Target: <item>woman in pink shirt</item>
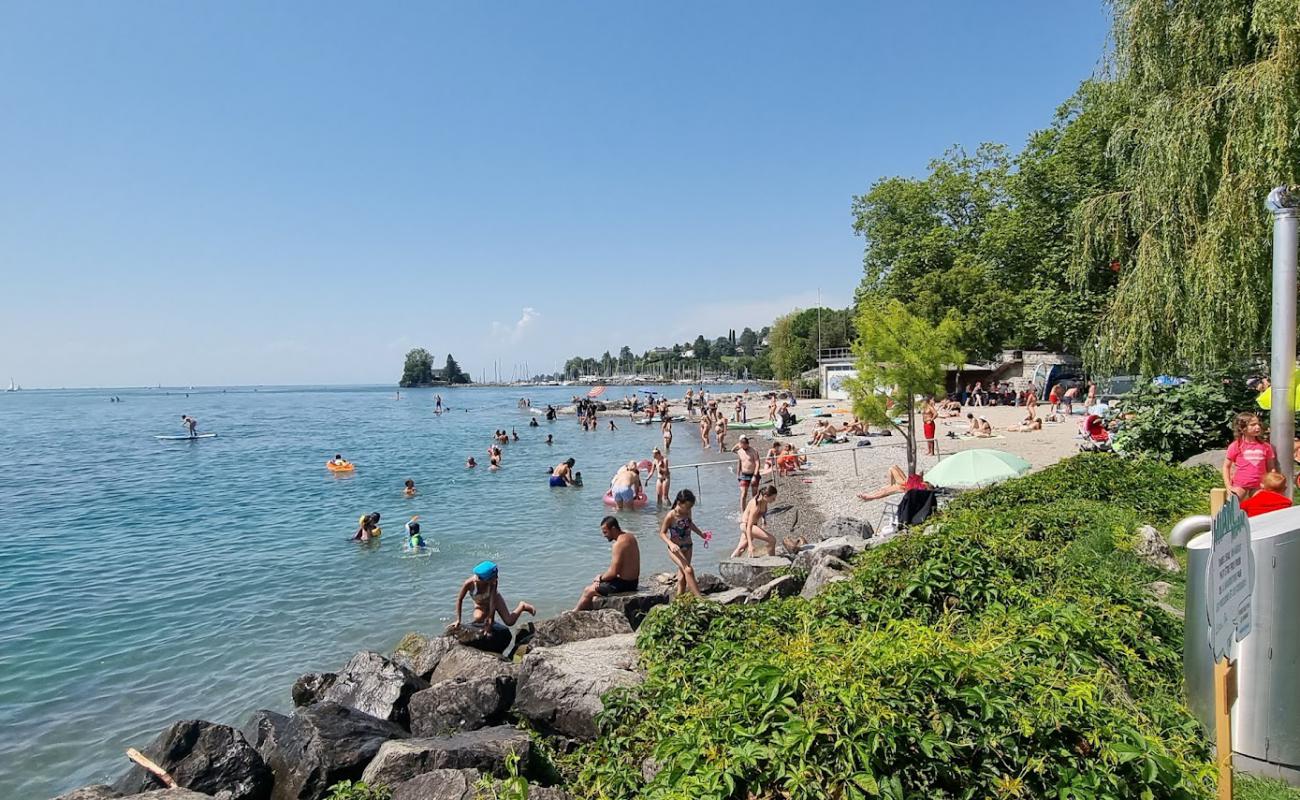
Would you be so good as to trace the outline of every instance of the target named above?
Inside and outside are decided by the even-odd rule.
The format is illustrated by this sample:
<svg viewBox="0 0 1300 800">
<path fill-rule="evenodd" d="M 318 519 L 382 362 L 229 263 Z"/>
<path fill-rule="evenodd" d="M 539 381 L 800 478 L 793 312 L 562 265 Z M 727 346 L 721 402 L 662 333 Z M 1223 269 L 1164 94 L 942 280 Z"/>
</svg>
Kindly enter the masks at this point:
<svg viewBox="0 0 1300 800">
<path fill-rule="evenodd" d="M 1262 476 L 1277 469 L 1276 455 L 1270 444 L 1261 440 L 1262 426 L 1259 419 L 1255 414 L 1244 412 L 1237 415 L 1233 423 L 1234 440 L 1228 447 L 1222 470 L 1225 486 L 1240 498 L 1244 499 L 1255 493 L 1259 489 Z"/>
</svg>

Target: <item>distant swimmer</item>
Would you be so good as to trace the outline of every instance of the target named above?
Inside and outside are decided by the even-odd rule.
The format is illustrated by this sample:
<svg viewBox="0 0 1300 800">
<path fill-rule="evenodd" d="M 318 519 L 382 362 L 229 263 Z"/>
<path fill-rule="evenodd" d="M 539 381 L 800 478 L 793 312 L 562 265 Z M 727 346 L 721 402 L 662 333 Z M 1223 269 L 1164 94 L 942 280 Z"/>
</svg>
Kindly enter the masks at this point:
<svg viewBox="0 0 1300 800">
<path fill-rule="evenodd" d="M 183 427 L 187 430 L 188 434 L 191 438 L 197 437 L 197 427 L 198 423 L 196 419 L 188 415 L 182 414 L 181 417 Z"/>
<path fill-rule="evenodd" d="M 618 430 L 613 419 L 608 420 L 609 430 L 614 431 Z"/>
<path fill-rule="evenodd" d="M 344 459 L 340 454 L 336 454 L 334 458 L 329 463 L 335 466 L 344 466 L 348 464 L 347 460 Z"/>
<path fill-rule="evenodd" d="M 417 493 L 415 483 L 413 479 L 407 479 L 405 482 L 405 487 L 403 492 L 404 496 L 408 498 L 416 496 Z"/>
<path fill-rule="evenodd" d="M 415 516 L 409 521 L 405 525 L 407 538 L 404 549 L 408 551 L 416 551 L 424 549 L 426 546 L 425 542 L 420 532 L 421 529 L 418 521 L 419 517 Z"/>
<path fill-rule="evenodd" d="M 539 422 L 535 416 L 530 419 L 529 427 L 539 427 Z"/>
<path fill-rule="evenodd" d="M 549 446 L 549 445 L 553 445 L 553 435 L 548 434 L 544 443 Z"/>
<path fill-rule="evenodd" d="M 551 422 L 555 421 L 557 417 L 557 412 L 553 405 L 548 405 L 546 409 L 546 419 Z"/>
<path fill-rule="evenodd" d="M 380 537 L 382 531 L 378 524 L 381 516 L 379 512 L 374 512 L 364 515 L 359 520 L 359 526 L 353 537 L 353 541 L 367 542 Z"/>
<path fill-rule="evenodd" d="M 511 432 L 511 437 L 513 441 L 519 441 L 519 436 L 517 433 L 516 429 L 512 427 Z"/>
<path fill-rule="evenodd" d="M 499 469 L 501 464 L 501 452 L 500 448 L 496 446 L 492 446 L 489 450 L 490 459 L 489 468 L 490 470 L 495 471 Z"/>
<path fill-rule="evenodd" d="M 580 485 L 575 480 L 576 477 L 573 468 L 576 463 L 575 459 L 569 458 L 552 469 L 549 480 L 550 487 L 559 487 Z"/>
<path fill-rule="evenodd" d="M 466 461 L 465 468 L 473 468 L 477 466 L 477 463 L 473 456 L 469 456 Z"/>
<path fill-rule="evenodd" d="M 443 403 L 440 394 L 435 394 L 435 413 L 442 413 L 443 409 Z"/>
</svg>

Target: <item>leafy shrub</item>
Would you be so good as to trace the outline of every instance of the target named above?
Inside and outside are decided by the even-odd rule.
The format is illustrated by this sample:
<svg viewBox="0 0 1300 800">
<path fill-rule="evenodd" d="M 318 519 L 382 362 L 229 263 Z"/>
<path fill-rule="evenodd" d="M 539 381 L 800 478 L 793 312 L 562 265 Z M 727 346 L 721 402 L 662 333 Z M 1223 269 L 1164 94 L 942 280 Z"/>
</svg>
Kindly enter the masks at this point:
<svg viewBox="0 0 1300 800">
<path fill-rule="evenodd" d="M 1202 452 L 1226 445 L 1230 438 L 1232 418 L 1240 411 L 1257 409 L 1255 394 L 1239 377 L 1198 378 L 1177 386 L 1165 387 L 1150 384 L 1140 385 L 1115 401 L 1125 419 L 1114 440 L 1115 448 L 1125 453 L 1147 455 L 1160 459 L 1178 462 Z"/>
<path fill-rule="evenodd" d="M 332 786 L 325 800 L 389 800 L 391 792 L 386 786 L 370 786 L 360 781 L 342 781 Z"/>
<path fill-rule="evenodd" d="M 1205 473 L 1103 455 L 1083 455 L 1032 476 L 969 495 L 920 531 L 862 555 L 852 576 L 810 601 L 794 598 L 753 606 L 719 606 L 686 598 L 651 612 L 638 633 L 648 677 L 642 686 L 606 695 L 601 738 L 557 760 L 571 791 L 582 797 L 741 800 L 748 798 L 1209 798 L 1214 775 L 1200 731 L 1181 701 L 1181 623 L 1153 607 L 1142 588 L 1156 573 L 1132 555 L 1131 541 L 1138 522 L 1182 516 L 1205 505 Z M 648 765 L 658 771 L 647 783 L 641 770 Z"/>
</svg>

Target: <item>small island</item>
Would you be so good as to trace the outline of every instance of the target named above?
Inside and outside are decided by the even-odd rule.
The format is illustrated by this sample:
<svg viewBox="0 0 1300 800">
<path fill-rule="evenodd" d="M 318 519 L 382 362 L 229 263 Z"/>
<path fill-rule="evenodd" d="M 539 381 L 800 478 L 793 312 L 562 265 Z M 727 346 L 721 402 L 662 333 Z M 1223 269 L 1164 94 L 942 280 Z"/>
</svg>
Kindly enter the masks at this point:
<svg viewBox="0 0 1300 800">
<path fill-rule="evenodd" d="M 430 352 L 423 348 L 416 348 L 409 351 L 406 356 L 402 375 L 398 385 L 402 388 L 417 388 L 434 386 L 471 384 L 470 376 L 461 369 L 458 363 L 449 352 L 444 366 L 440 371 L 432 368 L 433 358 Z"/>
</svg>

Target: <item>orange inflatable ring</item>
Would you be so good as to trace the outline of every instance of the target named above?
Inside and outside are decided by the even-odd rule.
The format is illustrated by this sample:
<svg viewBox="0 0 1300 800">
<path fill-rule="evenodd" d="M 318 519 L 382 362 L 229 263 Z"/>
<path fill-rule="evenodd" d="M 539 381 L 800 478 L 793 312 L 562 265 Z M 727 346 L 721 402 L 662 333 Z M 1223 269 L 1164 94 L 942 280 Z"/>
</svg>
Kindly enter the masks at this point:
<svg viewBox="0 0 1300 800">
<path fill-rule="evenodd" d="M 345 462 L 342 464 L 336 464 L 331 460 L 326 462 L 326 465 L 329 470 L 335 472 L 350 472 L 354 470 L 354 465 L 350 462 Z"/>
</svg>

